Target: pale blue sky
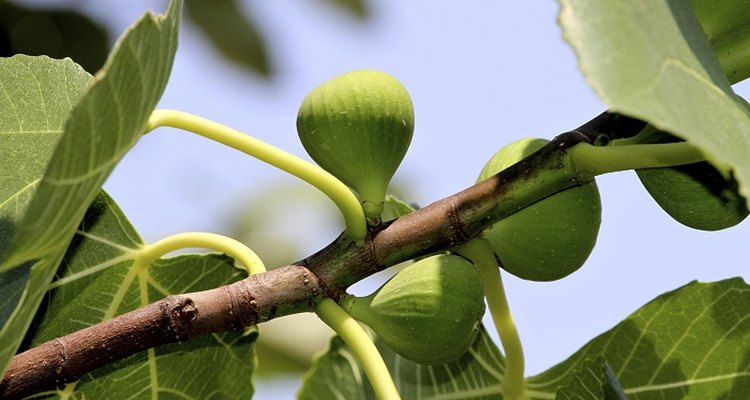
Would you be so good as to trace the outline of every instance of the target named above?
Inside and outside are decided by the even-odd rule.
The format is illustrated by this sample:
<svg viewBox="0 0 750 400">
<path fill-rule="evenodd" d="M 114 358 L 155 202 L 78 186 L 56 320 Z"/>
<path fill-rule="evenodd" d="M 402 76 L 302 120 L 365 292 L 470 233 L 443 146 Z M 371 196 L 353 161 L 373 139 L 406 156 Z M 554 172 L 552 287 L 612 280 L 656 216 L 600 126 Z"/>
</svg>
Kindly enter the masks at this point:
<svg viewBox="0 0 750 400">
<path fill-rule="evenodd" d="M 473 183 L 486 160 L 502 145 L 525 136 L 551 137 L 581 124 L 605 109 L 579 74 L 572 51 L 562 40 L 556 21 L 557 3 L 552 1 L 510 2 L 473 1 L 452 2 L 380 0 L 372 3 L 374 18 L 363 26 L 316 2 L 282 0 L 271 2 L 247 2 L 273 44 L 272 55 L 280 70 L 275 81 L 269 84 L 221 61 L 193 28 L 183 30 L 172 77 L 160 106 L 191 112 L 229 125 L 306 158 L 294 128 L 298 104 L 309 89 L 327 79 L 352 69 L 371 68 L 387 71 L 402 81 L 412 95 L 416 112 L 415 139 L 395 179 L 413 195 L 408 200 L 424 205 L 453 193 Z M 545 284 L 524 282 L 506 275 L 507 291 L 527 353 L 528 373 L 535 374 L 558 362 L 657 295 L 695 279 L 710 281 L 736 276 L 750 278 L 749 222 L 723 232 L 707 233 L 686 228 L 671 220 L 649 197 L 632 172 L 598 178 L 604 212 L 598 245 L 584 268 L 563 281 Z M 329 243 L 342 228 L 332 205 L 302 183 L 238 153 L 189 134 L 163 130 L 150 134 L 130 153 L 105 186 L 149 242 L 187 229 L 226 232 L 231 209 L 275 185 L 299 188 L 305 195 L 281 202 L 285 209 L 263 229 L 297 240 L 304 256 Z M 97 15 L 122 29 L 149 6 L 161 11 L 163 2 L 124 2 L 104 1 L 86 5 Z M 750 98 L 750 84 L 737 89 Z"/>
</svg>

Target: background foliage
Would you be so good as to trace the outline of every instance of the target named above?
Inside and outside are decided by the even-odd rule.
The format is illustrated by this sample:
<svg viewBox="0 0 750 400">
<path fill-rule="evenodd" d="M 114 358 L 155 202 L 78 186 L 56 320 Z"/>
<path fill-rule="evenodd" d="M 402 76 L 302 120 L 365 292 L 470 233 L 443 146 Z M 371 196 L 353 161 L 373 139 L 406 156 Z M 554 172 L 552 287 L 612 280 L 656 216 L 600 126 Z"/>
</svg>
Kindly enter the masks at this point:
<svg viewBox="0 0 750 400">
<path fill-rule="evenodd" d="M 411 169 L 414 179 L 408 186 L 413 198 L 423 203 L 448 194 L 473 181 L 485 157 L 476 157 L 477 148 L 487 148 L 487 157 L 496 148 L 509 141 L 513 135 L 525 136 L 531 134 L 549 137 L 574 126 L 600 111 L 603 106 L 592 99 L 589 92 L 581 83 L 567 49 L 556 55 L 553 51 L 540 58 L 533 58 L 540 50 L 533 45 L 533 39 L 527 41 L 515 52 L 499 38 L 496 43 L 490 44 L 485 41 L 476 41 L 476 37 L 508 38 L 512 35 L 490 30 L 487 26 L 475 21 L 475 16 L 482 14 L 481 10 L 468 10 L 464 15 L 454 10 L 442 9 L 442 17 L 469 26 L 469 21 L 474 21 L 475 26 L 462 34 L 457 30 L 444 32 L 448 37 L 443 42 L 433 37 L 426 41 L 422 51 L 431 65 L 411 67 L 413 72 L 405 66 L 409 62 L 416 62 L 416 55 L 381 65 L 406 82 L 419 104 L 419 97 L 425 98 L 423 109 L 429 113 L 418 114 L 418 136 L 427 137 L 421 143 L 417 141 L 407 158 L 414 157 L 419 161 L 407 161 L 406 170 L 402 175 L 408 175 Z M 532 328 L 537 324 L 544 326 L 570 326 L 570 332 L 562 328 L 559 340 L 565 343 L 565 335 L 574 332 L 581 332 L 578 344 L 609 326 L 640 305 L 658 293 L 678 286 L 676 282 L 685 282 L 693 277 L 708 279 L 737 275 L 748 276 L 741 262 L 748 250 L 739 245 L 744 225 L 729 232 L 708 235 L 692 232 L 685 233 L 686 229 L 671 222 L 653 205 L 641 190 L 639 197 L 636 186 L 628 186 L 626 179 L 611 177 L 611 191 L 603 201 L 605 205 L 605 225 L 609 221 L 610 231 L 603 230 L 599 249 L 589 263 L 588 267 L 569 282 L 560 282 L 555 288 L 545 285 L 531 285 L 510 280 L 511 301 L 519 306 L 516 310 L 524 337 L 540 355 L 532 355 L 532 360 L 536 357 L 543 358 L 548 361 L 538 361 L 538 369 L 547 366 L 564 355 L 572 353 L 572 349 L 549 348 L 549 338 L 544 329 Z M 175 72 L 175 82 L 167 91 L 167 96 L 161 101 L 164 106 L 186 109 L 201 110 L 201 114 L 213 117 L 221 121 L 237 120 L 237 127 L 246 127 L 250 131 L 268 131 L 268 140 L 277 144 L 289 140 L 289 145 L 284 147 L 299 149 L 291 128 L 297 100 L 274 100 L 283 104 L 282 110 L 264 120 L 262 115 L 268 111 L 267 105 L 263 105 L 269 98 L 276 99 L 267 87 L 232 73 L 232 69 L 214 65 L 212 70 L 198 62 L 195 66 L 195 59 L 210 59 L 214 53 L 207 51 L 202 58 L 185 49 L 190 42 L 184 39 L 181 51 L 178 55 L 176 68 L 183 64 L 191 64 L 192 72 Z M 135 152 L 152 145 L 145 158 L 154 157 L 150 162 L 142 163 L 142 153 L 129 156 L 131 161 L 130 167 L 125 164 L 122 178 L 115 175 L 110 184 L 116 189 L 117 180 L 123 181 L 132 180 L 125 174 L 132 173 L 143 181 L 144 174 L 139 171 L 139 163 L 144 169 L 166 160 L 166 169 L 173 168 L 171 175 L 154 176 L 142 185 L 142 190 L 152 194 L 160 192 L 151 189 L 158 186 L 161 191 L 177 188 L 192 201 L 185 201 L 183 210 L 166 199 L 174 196 L 164 193 L 164 209 L 171 209 L 162 213 L 168 221 L 183 219 L 180 223 L 192 230 L 202 226 L 216 227 L 217 213 L 208 211 L 196 220 L 186 221 L 196 204 L 216 202 L 217 197 L 224 198 L 235 196 L 243 189 L 228 189 L 227 186 L 261 188 L 265 186 L 263 180 L 290 182 L 271 173 L 265 179 L 257 176 L 267 174 L 268 170 L 253 173 L 247 160 L 242 160 L 240 165 L 247 166 L 239 177 L 226 177 L 226 171 L 234 170 L 229 164 L 238 162 L 221 151 L 219 158 L 228 158 L 216 164 L 211 155 L 195 156 L 195 150 L 180 150 L 188 155 L 180 157 L 180 151 L 172 151 L 177 154 L 177 166 L 169 167 L 170 157 L 159 150 L 158 140 L 167 148 L 174 148 L 176 143 L 187 146 L 193 143 L 201 143 L 187 137 L 165 134 L 165 140 L 148 138 Z M 309 73 L 303 83 L 291 73 L 287 84 L 277 83 L 283 92 L 285 86 L 300 85 L 295 91 L 298 98 L 312 85 L 333 75 L 330 70 L 340 69 L 334 73 L 350 68 L 349 64 L 364 63 L 371 57 L 370 63 L 378 63 L 375 56 L 354 56 L 352 61 L 340 62 L 340 50 L 371 42 L 380 43 L 365 33 L 360 39 L 355 34 L 355 38 L 341 41 L 341 47 L 329 50 L 332 65 L 319 66 L 316 74 Z M 313 251 L 320 244 L 327 242 L 339 228 L 333 223 L 329 230 L 331 234 L 317 233 L 325 231 L 311 228 L 319 221 L 314 217 L 305 217 L 297 230 L 312 238 L 307 246 Z M 216 97 L 206 96 L 220 91 L 208 88 L 213 80 L 223 80 L 217 72 L 210 73 L 211 79 L 196 80 L 194 76 L 205 76 L 207 71 L 229 71 L 229 78 L 237 78 L 241 83 L 241 90 L 229 89 Z M 455 99 L 444 105 L 437 105 L 425 100 L 433 94 L 425 88 L 434 86 L 434 80 L 441 81 L 449 94 L 454 94 Z M 541 32 L 549 30 L 548 40 L 557 42 L 559 34 L 553 23 L 555 10 L 547 10 L 548 18 L 544 19 L 547 28 L 522 27 L 518 24 L 510 23 L 509 31 L 537 30 Z M 477 91 L 476 76 L 485 76 L 496 81 L 482 83 L 487 93 L 479 91 L 479 95 L 485 95 L 465 109 L 455 107 L 463 98 L 473 98 L 469 94 Z M 493 69 L 507 71 L 506 75 L 522 76 L 523 90 L 511 90 L 503 86 L 512 84 L 488 72 Z M 632 278 L 632 283 L 626 285 L 640 288 L 639 293 L 632 293 L 631 299 L 613 298 L 607 294 L 622 286 L 625 278 Z M 466 149 L 456 146 L 456 132 L 468 131 L 483 133 L 490 129 L 488 136 L 478 135 L 476 141 L 467 144 Z M 483 74 L 478 72 L 469 77 L 456 76 L 455 71 L 464 69 L 469 70 L 481 68 L 472 63 L 469 67 L 464 60 L 477 58 L 486 62 L 487 73 Z M 542 121 L 515 112 L 521 105 L 534 111 L 543 110 L 557 110 Z M 142 196 L 128 187 L 120 190 L 131 192 L 116 195 L 117 199 L 131 197 L 135 198 L 132 208 L 143 208 Z M 573 315 L 555 310 L 555 298 L 563 295 L 571 301 L 563 307 L 579 310 Z M 474 53 L 466 52 L 464 57 L 458 56 L 461 45 L 471 41 L 485 43 Z M 151 234 L 154 239 L 177 230 L 179 224 L 175 223 L 171 228 L 159 228 Z M 566 70 L 570 73 L 570 80 L 581 85 L 576 89 L 560 86 L 565 79 L 561 78 Z M 298 71 L 314 68 L 307 64 L 313 57 L 303 58 L 293 62 Z M 475 164 L 456 167 L 445 160 L 466 159 L 476 160 Z M 191 174 L 190 178 L 179 178 L 174 174 L 186 164 Z M 460 176 L 453 179 L 443 178 L 440 183 L 435 179 L 449 169 Z M 584 325 L 593 313 L 604 321 L 598 326 Z M 548 65 L 552 62 L 560 63 L 566 58 L 568 62 L 567 67 L 561 66 L 550 73 Z M 590 298 L 602 298 L 610 300 L 601 302 L 602 310 L 595 310 Z M 339 37 L 341 33 L 323 32 L 310 37 L 324 42 L 325 34 Z M 665 222 L 662 228 L 650 226 L 644 230 L 644 221 L 661 221 Z M 248 100 L 251 95 L 239 91 L 261 93 L 262 100 L 255 102 Z M 143 226 L 149 226 L 150 212 L 160 209 L 158 204 L 150 207 L 149 216 L 137 217 L 144 219 Z M 576 299 L 571 293 L 573 287 L 585 287 L 580 299 Z M 570 102 L 569 97 L 577 91 L 583 93 L 581 102 Z M 494 116 L 499 109 L 506 114 L 498 127 Z M 249 111 L 252 118 L 239 120 L 240 116 L 247 117 L 245 111 L 247 101 L 255 111 Z M 541 315 L 538 311 L 540 303 L 549 310 L 549 315 Z M 517 19 L 527 22 L 541 11 L 535 10 L 526 20 L 519 15 Z M 211 164 L 208 174 L 195 171 L 204 168 L 205 164 Z M 403 21 L 419 23 L 420 19 L 405 17 Z M 425 68 L 430 68 L 433 72 L 430 77 L 423 76 Z M 235 102 L 226 102 L 227 91 L 229 96 L 237 96 Z M 224 207 L 230 202 L 220 199 L 218 207 Z M 446 149 L 434 147 L 436 142 L 446 144 Z M 709 261 L 718 267 L 710 269 L 704 268 Z M 307 192 L 307 196 L 318 202 L 316 194 Z M 504 46 L 505 51 L 499 53 L 493 46 Z M 273 225 L 283 225 L 288 223 L 281 218 Z M 684 249 L 684 254 L 675 254 L 673 248 Z M 170 90 L 181 86 L 188 88 L 174 91 L 170 96 Z M 291 201 L 289 208 L 299 208 L 298 204 Z M 728 258 L 715 259 L 725 252 Z M 299 29 L 300 37 L 309 32 Z M 636 211 L 642 218 L 631 218 Z M 445 26 L 435 21 L 433 27 Z M 180 184 L 194 189 L 180 189 Z M 661 270 L 655 270 L 653 265 L 661 265 Z M 528 332 L 524 332 L 524 321 L 529 321 L 526 325 Z M 320 205 L 322 210 L 329 211 L 326 205 Z M 442 111 L 441 107 L 449 108 L 452 112 Z M 180 108 L 179 97 L 185 102 Z M 309 250 L 302 248 L 300 256 Z M 407 7 L 406 15 L 414 9 Z M 196 103 L 198 97 L 204 104 Z M 133 168 L 136 172 L 131 172 L 126 168 Z M 183 58 L 185 62 L 180 62 L 181 52 Z M 676 265 L 680 265 L 681 269 L 676 271 Z M 291 211 L 299 214 L 300 209 Z M 294 230 L 296 224 L 289 224 Z M 708 257 L 700 258 L 706 252 Z M 386 35 L 398 36 L 391 32 Z M 515 130 L 519 133 L 506 133 Z M 445 57 L 451 53 L 454 57 Z M 136 226 L 142 227 L 136 220 Z M 602 193 L 609 189 L 603 188 Z"/>
</svg>

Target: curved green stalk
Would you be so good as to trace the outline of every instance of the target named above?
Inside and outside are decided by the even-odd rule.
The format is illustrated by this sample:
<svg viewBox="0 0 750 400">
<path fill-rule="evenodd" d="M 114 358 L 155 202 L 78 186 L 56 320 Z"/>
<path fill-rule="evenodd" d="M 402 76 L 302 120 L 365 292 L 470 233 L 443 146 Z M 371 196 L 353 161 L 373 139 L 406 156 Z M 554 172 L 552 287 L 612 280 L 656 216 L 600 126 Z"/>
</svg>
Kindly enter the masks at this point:
<svg viewBox="0 0 750 400">
<path fill-rule="evenodd" d="M 382 400 L 400 400 L 400 395 L 380 354 L 369 336 L 358 322 L 339 306 L 336 302 L 329 298 L 325 298 L 318 305 L 315 311 L 319 318 L 335 331 L 351 349 L 370 381 L 378 398 Z"/>
<path fill-rule="evenodd" d="M 234 239 L 218 234 L 203 232 L 187 232 L 170 236 L 154 243 L 146 245 L 137 251 L 137 260 L 147 266 L 157 259 L 170 252 L 185 248 L 206 248 L 224 253 L 234 258 L 241 263 L 245 267 L 249 274 L 255 274 L 265 272 L 266 270 L 264 265 L 260 258 L 250 249 L 242 243 Z"/>
<path fill-rule="evenodd" d="M 249 248 L 237 240 L 218 234 L 203 232 L 186 232 L 170 236 L 153 243 L 145 245 L 133 252 L 133 270 L 136 274 L 128 274 L 132 276 L 142 272 L 153 262 L 165 254 L 185 248 L 207 248 L 225 253 L 243 264 L 249 274 L 261 273 L 266 271 L 264 264 L 258 256 Z M 75 391 L 78 381 L 66 385 L 64 390 L 59 393 L 62 399 L 68 399 Z M 117 307 L 111 307 L 105 314 L 105 320 L 113 317 Z M 120 298 L 125 294 L 119 292 L 115 294 L 115 298 Z M 149 349 L 149 358 L 154 357 L 153 349 Z M 120 290 L 129 287 L 129 285 L 121 285 Z M 141 286 L 141 296 L 143 296 L 145 287 Z M 139 279 L 142 283 L 147 281 L 144 279 Z"/>
<path fill-rule="evenodd" d="M 359 201 L 352 191 L 343 183 L 331 174 L 316 165 L 264 142 L 221 124 L 187 113 L 174 110 L 154 110 L 143 132 L 147 133 L 158 127 L 167 126 L 189 131 L 236 149 L 285 171 L 311 184 L 328 196 L 337 206 L 342 213 L 346 224 L 346 231 L 350 238 L 357 241 L 363 240 L 367 233 L 365 216 Z"/>
<path fill-rule="evenodd" d="M 484 281 L 485 295 L 492 318 L 504 350 L 506 358 L 506 366 L 504 378 L 501 384 L 504 400 L 518 400 L 526 398 L 526 390 L 524 376 L 525 361 L 522 344 L 508 304 L 498 264 L 494 254 L 484 239 L 473 239 L 460 247 L 457 251 L 471 260 L 480 272 Z"/>
<path fill-rule="evenodd" d="M 591 177 L 607 173 L 633 169 L 668 167 L 704 161 L 705 157 L 700 150 L 685 142 L 675 143 L 621 145 L 613 146 L 594 146 L 587 143 L 580 143 L 570 148 L 570 156 L 576 171 Z"/>
</svg>

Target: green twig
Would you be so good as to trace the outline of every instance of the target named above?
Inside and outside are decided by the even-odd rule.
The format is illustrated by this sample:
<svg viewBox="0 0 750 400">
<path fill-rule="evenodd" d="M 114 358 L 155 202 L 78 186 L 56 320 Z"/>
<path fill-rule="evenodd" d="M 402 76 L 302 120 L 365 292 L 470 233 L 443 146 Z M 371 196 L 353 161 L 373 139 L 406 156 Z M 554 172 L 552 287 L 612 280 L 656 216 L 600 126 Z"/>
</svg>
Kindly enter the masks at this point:
<svg viewBox="0 0 750 400">
<path fill-rule="evenodd" d="M 399 393 L 381 356 L 370 337 L 358 322 L 339 306 L 336 302 L 329 298 L 325 298 L 317 305 L 316 314 L 342 338 L 354 354 L 365 373 L 368 377 L 378 398 L 382 400 L 396 400 L 400 399 Z"/>
<path fill-rule="evenodd" d="M 342 213 L 345 220 L 347 234 L 352 240 L 363 241 L 367 233 L 365 216 L 359 201 L 352 191 L 343 183 L 331 174 L 316 165 L 262 141 L 244 134 L 226 126 L 195 115 L 174 110 L 155 110 L 150 117 L 144 132 L 149 132 L 158 127 L 167 126 L 181 129 L 192 132 L 236 149 L 285 171 L 309 183 L 327 195 L 338 207 Z"/>
<path fill-rule="evenodd" d="M 580 143 L 570 148 L 570 156 L 576 171 L 583 175 L 578 177 L 582 178 L 587 176 L 591 178 L 598 175 L 632 169 L 655 168 L 689 164 L 706 160 L 705 156 L 696 148 L 686 142 L 679 142 L 675 143 L 621 145 L 613 146 L 595 146 L 585 143 Z"/>
<path fill-rule="evenodd" d="M 485 294 L 492 319 L 501 341 L 506 357 L 506 366 L 504 378 L 501 385 L 504 400 L 518 400 L 526 398 L 525 392 L 524 367 L 525 362 L 522 344 L 508 304 L 498 264 L 494 254 L 484 239 L 474 239 L 461 246 L 457 251 L 471 260 L 479 270 L 484 282 Z"/>
</svg>

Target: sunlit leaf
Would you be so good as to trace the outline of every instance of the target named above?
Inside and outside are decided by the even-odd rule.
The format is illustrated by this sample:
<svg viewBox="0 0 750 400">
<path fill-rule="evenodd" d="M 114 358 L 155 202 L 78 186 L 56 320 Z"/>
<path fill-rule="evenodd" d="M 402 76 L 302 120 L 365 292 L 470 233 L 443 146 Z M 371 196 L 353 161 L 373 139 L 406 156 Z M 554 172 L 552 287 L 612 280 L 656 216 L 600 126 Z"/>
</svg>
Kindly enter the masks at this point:
<svg viewBox="0 0 750 400">
<path fill-rule="evenodd" d="M 648 122 L 660 129 L 676 135 L 699 147 L 718 168 L 726 174 L 731 170 L 740 184 L 740 191 L 746 199 L 750 199 L 750 166 L 747 162 L 750 146 L 750 112 L 735 96 L 719 62 L 726 59 L 726 53 L 715 54 L 689 3 L 665 0 L 633 1 L 603 0 L 560 0 L 561 8 L 559 20 L 566 40 L 572 45 L 578 57 L 580 67 L 590 85 L 610 109 Z M 729 7 L 720 12 L 702 12 L 707 18 L 736 10 L 740 1 L 713 2 L 705 7 Z M 740 20 L 731 24 L 749 26 L 750 21 L 746 3 L 743 11 L 736 14 Z M 750 57 L 741 57 L 745 63 L 750 63 Z M 746 76 L 733 75 L 735 80 Z"/>
<path fill-rule="evenodd" d="M 528 386 L 533 398 L 543 399 L 550 398 L 558 389 L 571 385 L 574 373 L 593 359 L 606 359 L 628 398 L 632 399 L 737 400 L 750 398 L 750 286 L 740 279 L 732 279 L 713 283 L 692 283 L 658 297 L 631 315 L 611 330 L 594 339 L 567 360 L 537 376 L 529 379 Z"/>
<path fill-rule="evenodd" d="M 77 75 L 58 75 L 55 83 L 42 72 L 37 79 L 32 72 L 41 68 L 5 68 L 3 86 L 26 85 L 26 89 L 15 88 L 10 97 L 4 97 L 3 110 L 15 110 L 1 114 L 3 131 L 26 132 L 41 135 L 49 131 L 58 135 L 63 122 L 67 117 L 62 134 L 48 164 L 44 151 L 52 145 L 46 140 L 41 142 L 38 155 L 33 150 L 3 146 L 3 151 L 18 152 L 14 156 L 15 164 L 4 168 L 20 171 L 9 176 L 24 176 L 0 199 L 13 219 L 3 217 L 4 246 L 0 259 L 1 284 L 10 286 L 12 308 L 3 304 L 3 312 L 10 311 L 0 332 L 0 365 L 3 371 L 18 345 L 88 206 L 99 192 L 102 184 L 117 163 L 139 138 L 146 120 L 155 106 L 167 82 L 176 46 L 182 0 L 173 0 L 166 16 L 144 15 L 119 41 L 105 66 L 96 76 L 94 82 L 80 99 L 82 78 Z M 4 273 L 12 268 L 23 268 L 24 272 L 15 271 L 11 280 Z M 42 178 L 37 171 L 47 166 Z M 37 188 L 30 199 L 30 187 Z M 24 209 L 15 208 L 15 204 L 22 204 Z M 49 73 L 54 73 L 54 68 L 48 67 Z M 33 169 L 37 174 L 26 174 Z"/>
<path fill-rule="evenodd" d="M 0 260 L 5 254 L 43 174 L 61 134 L 65 120 L 92 77 L 80 67 L 69 60 L 54 60 L 44 56 L 36 57 L 18 55 L 11 58 L 0 59 L 0 109 L 8 111 L 0 114 L 0 209 Z M 21 267 L 6 271 L 0 272 L 0 369 L 0 376 L 22 339 L 36 308 L 62 254 L 55 257 L 43 260 L 35 264 L 30 262 Z"/>
</svg>

